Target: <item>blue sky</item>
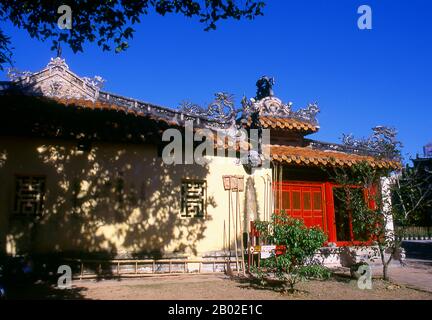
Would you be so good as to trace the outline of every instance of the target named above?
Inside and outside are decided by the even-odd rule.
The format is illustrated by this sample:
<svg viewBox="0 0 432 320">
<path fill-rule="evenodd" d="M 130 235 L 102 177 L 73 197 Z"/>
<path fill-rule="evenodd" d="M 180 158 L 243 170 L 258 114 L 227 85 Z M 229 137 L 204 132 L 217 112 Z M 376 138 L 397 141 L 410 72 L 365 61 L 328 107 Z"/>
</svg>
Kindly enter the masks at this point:
<svg viewBox="0 0 432 320">
<path fill-rule="evenodd" d="M 203 104 L 210 102 L 215 92 L 222 91 L 233 93 L 238 103 L 244 93 L 251 98 L 255 95 L 255 81 L 263 74 L 276 78 L 275 94 L 284 101 L 292 101 L 295 109 L 316 101 L 322 110 L 318 117 L 322 131 L 310 137 L 326 141 L 340 142 L 341 133 L 352 133 L 359 137 L 369 135 L 374 125 L 388 125 L 396 127 L 404 145 L 403 154 L 407 157 L 423 152 L 421 147 L 432 140 L 432 1 L 424 0 L 407 1 L 291 0 L 269 0 L 262 16 L 253 21 L 227 21 L 220 23 L 216 31 L 205 32 L 197 20 L 170 15 L 164 17 L 152 15 L 143 18 L 127 51 L 123 53 L 103 52 L 94 44 L 87 44 L 83 53 L 74 54 L 68 49 L 63 47 L 63 55 L 72 70 L 82 76 L 102 75 L 107 81 L 104 90 L 175 108 L 183 99 Z M 22 70 L 36 71 L 42 68 L 55 53 L 50 51 L 51 44 L 33 40 L 24 32 L 3 24 L 2 28 L 13 40 L 15 66 Z M 372 7 L 373 30 L 359 30 L 357 26 L 357 8 L 364 3 Z M 6 73 L 1 73 L 0 79 L 6 79 Z"/>
</svg>

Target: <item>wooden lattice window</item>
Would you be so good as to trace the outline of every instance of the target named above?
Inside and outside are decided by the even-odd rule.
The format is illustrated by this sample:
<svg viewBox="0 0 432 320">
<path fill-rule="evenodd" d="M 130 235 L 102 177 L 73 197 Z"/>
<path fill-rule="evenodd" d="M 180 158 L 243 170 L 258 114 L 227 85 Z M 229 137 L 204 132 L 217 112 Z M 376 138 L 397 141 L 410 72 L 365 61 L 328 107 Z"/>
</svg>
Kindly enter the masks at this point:
<svg viewBox="0 0 432 320">
<path fill-rule="evenodd" d="M 183 180 L 181 186 L 181 217 L 204 217 L 206 214 L 206 181 L 200 180 Z"/>
<path fill-rule="evenodd" d="M 42 176 L 30 176 L 16 175 L 15 178 L 15 190 L 14 205 L 13 210 L 15 214 L 30 215 L 38 215 L 42 214 L 45 196 L 46 177 Z"/>
</svg>

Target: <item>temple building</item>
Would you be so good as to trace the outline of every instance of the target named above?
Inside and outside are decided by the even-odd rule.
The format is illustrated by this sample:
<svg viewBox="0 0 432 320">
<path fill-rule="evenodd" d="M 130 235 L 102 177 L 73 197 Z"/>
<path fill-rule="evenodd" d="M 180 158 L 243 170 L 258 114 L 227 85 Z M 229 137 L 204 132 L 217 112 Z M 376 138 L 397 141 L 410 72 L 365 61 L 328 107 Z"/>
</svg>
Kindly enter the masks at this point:
<svg viewBox="0 0 432 320">
<path fill-rule="evenodd" d="M 357 145 L 348 139 L 343 144 L 320 142 L 309 137 L 320 129 L 316 117 L 319 111 L 315 103 L 297 111 L 276 97 L 272 89 L 273 79 L 264 76 L 257 83 L 257 96 L 251 99 L 243 99 L 241 112 L 236 111 L 231 96 L 218 93 L 208 108 L 186 103 L 179 108 L 168 108 L 103 91 L 103 80 L 99 77 L 91 78 L 81 77 L 70 70 L 63 58 L 52 58 L 45 68 L 38 72 L 10 72 L 10 81 L 0 83 L 0 252 L 10 255 L 35 254 L 57 254 L 68 257 L 96 257 L 110 259 L 215 259 L 232 254 L 236 236 L 241 234 L 246 249 L 252 220 L 269 220 L 272 214 L 283 211 L 292 216 L 303 220 L 307 226 L 317 226 L 323 229 L 329 238 L 325 245 L 335 250 L 353 245 L 358 241 L 350 223 L 350 219 L 334 195 L 335 186 L 326 170 L 335 167 L 349 168 L 356 163 L 365 161 L 373 167 L 396 169 L 400 167 L 399 161 L 377 149 Z M 177 129 L 183 136 L 187 135 L 187 124 L 193 124 L 192 134 L 204 129 L 215 133 L 224 132 L 226 136 L 213 135 L 214 152 L 206 151 L 204 164 L 175 161 L 171 165 L 163 160 L 164 150 L 171 142 L 163 137 L 168 129 Z M 251 138 L 238 138 L 238 128 L 258 130 L 258 152 L 250 153 L 247 162 L 239 162 L 238 155 L 254 143 Z M 376 127 L 375 134 L 383 133 L 383 127 Z M 228 140 L 235 135 L 234 145 Z M 181 148 L 187 150 L 186 141 Z M 181 159 L 189 157 L 187 151 Z"/>
</svg>

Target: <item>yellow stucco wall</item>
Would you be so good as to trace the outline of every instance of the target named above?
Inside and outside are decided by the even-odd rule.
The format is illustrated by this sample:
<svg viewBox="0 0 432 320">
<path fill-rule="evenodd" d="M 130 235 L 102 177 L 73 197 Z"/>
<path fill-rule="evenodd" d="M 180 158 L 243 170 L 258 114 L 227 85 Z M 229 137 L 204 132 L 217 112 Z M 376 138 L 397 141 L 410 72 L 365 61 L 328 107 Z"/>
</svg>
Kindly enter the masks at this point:
<svg viewBox="0 0 432 320">
<path fill-rule="evenodd" d="M 223 249 L 224 229 L 227 234 L 229 202 L 228 192 L 223 189 L 222 175 L 244 175 L 246 182 L 247 174 L 242 166 L 235 164 L 234 158 L 210 157 L 208 166 L 190 165 L 165 165 L 157 154 L 156 146 L 149 145 L 94 143 L 90 152 L 78 152 L 75 143 L 66 141 L 30 138 L 0 137 L 0 250 L 12 254 L 29 251 L 43 253 L 74 251 L 79 252 L 135 253 L 159 251 L 162 256 L 172 253 L 184 254 L 188 256 L 199 256 L 204 253 Z M 16 174 L 46 176 L 47 190 L 43 215 L 38 219 L 19 218 L 12 214 Z M 180 218 L 180 185 L 183 178 L 207 180 L 207 215 L 204 219 L 196 218 Z M 261 169 L 253 175 L 258 198 L 258 206 L 261 216 L 264 206 L 264 181 L 260 176 L 271 176 L 271 169 Z M 245 192 L 240 194 L 240 211 L 244 213 Z M 120 182 L 119 178 L 123 179 L 123 189 Z"/>
</svg>

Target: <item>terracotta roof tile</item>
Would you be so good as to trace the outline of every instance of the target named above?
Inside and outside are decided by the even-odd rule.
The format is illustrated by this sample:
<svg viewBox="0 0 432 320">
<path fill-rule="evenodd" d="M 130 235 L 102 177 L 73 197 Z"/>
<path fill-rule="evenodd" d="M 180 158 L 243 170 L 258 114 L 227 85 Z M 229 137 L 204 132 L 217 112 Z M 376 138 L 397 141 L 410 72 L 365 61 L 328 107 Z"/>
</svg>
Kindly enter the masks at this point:
<svg viewBox="0 0 432 320">
<path fill-rule="evenodd" d="M 280 118 L 264 116 L 260 116 L 260 121 L 261 125 L 265 128 L 282 129 L 286 129 L 305 132 L 310 133 L 316 132 L 319 130 L 319 126 L 291 118 Z"/>
<path fill-rule="evenodd" d="M 127 114 L 131 114 L 136 116 L 145 117 L 157 121 L 162 121 L 172 126 L 175 122 L 171 120 L 153 115 L 149 114 L 146 114 L 142 111 L 136 111 L 132 109 L 129 109 L 123 106 L 97 101 L 95 102 L 89 100 L 79 99 L 68 99 L 52 98 L 57 102 L 67 106 L 72 106 L 93 109 L 105 110 L 109 110 L 123 112 Z"/>
<path fill-rule="evenodd" d="M 164 122 L 170 126 L 179 126 L 179 123 L 173 120 L 162 117 L 152 114 L 147 114 L 142 111 L 135 111 L 135 110 L 126 108 L 126 107 L 113 104 L 104 103 L 99 101 L 93 102 L 89 100 L 79 99 L 65 99 L 53 98 L 57 102 L 67 106 L 71 106 L 94 109 L 106 110 L 110 110 L 119 112 L 123 112 L 126 114 L 131 114 L 140 117 L 144 117 L 156 121 L 160 121 Z M 236 151 L 244 150 L 248 150 L 249 146 L 249 143 L 244 141 L 240 142 L 235 145 L 226 140 L 225 141 L 221 140 L 217 134 L 214 134 L 213 139 L 214 139 L 215 147 L 222 147 L 225 149 L 229 149 L 234 146 Z M 195 130 L 199 130 L 199 128 L 194 128 Z"/>
<path fill-rule="evenodd" d="M 284 163 L 282 162 L 290 163 L 294 162 L 300 165 L 319 165 L 319 164 L 331 166 L 351 166 L 356 163 L 364 161 L 368 162 L 372 167 L 398 169 L 402 165 L 398 162 L 384 159 L 380 159 L 369 156 L 364 156 L 355 154 L 351 154 L 333 151 L 325 151 L 313 149 L 309 147 L 297 147 L 291 146 L 271 145 L 271 159 L 277 162 Z"/>
</svg>

